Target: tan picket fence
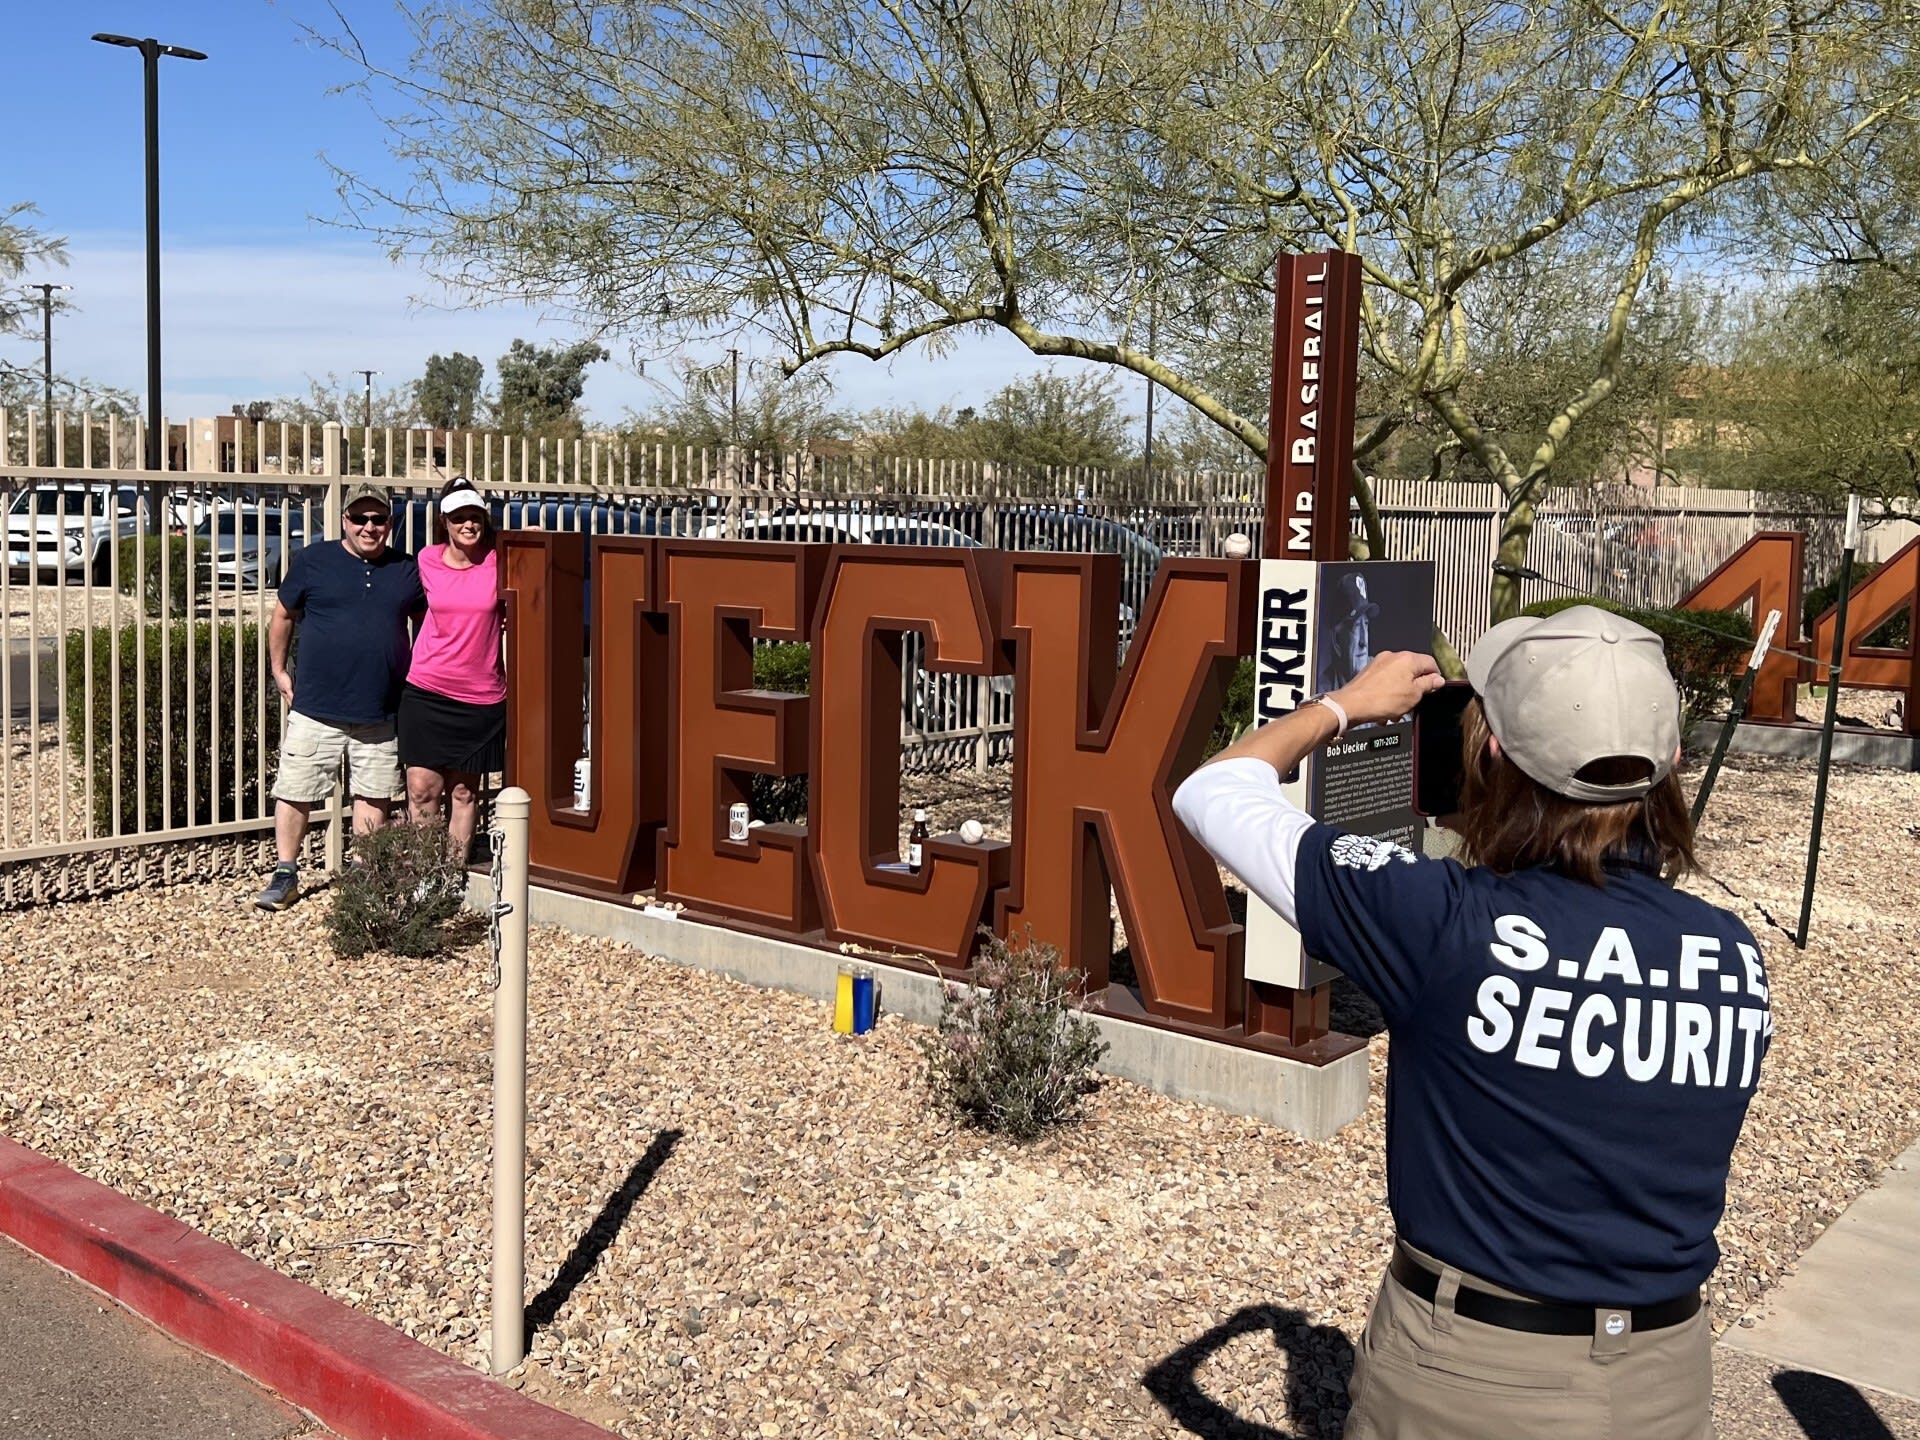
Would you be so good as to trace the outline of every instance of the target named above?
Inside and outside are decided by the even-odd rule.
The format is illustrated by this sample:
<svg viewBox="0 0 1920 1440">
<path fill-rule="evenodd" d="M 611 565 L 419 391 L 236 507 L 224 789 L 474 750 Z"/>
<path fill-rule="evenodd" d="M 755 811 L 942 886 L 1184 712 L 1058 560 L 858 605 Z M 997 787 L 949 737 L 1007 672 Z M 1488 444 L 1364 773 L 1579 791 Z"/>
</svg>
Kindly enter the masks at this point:
<svg viewBox="0 0 1920 1440">
<path fill-rule="evenodd" d="M 206 470 L 142 469 L 140 428 L 111 417 L 59 417 L 50 436 L 36 414 L 0 412 L 0 493 L 7 515 L 7 561 L 0 578 L 8 647 L 0 687 L 7 734 L 0 755 L 0 904 L 89 888 L 87 877 L 145 863 L 156 842 L 211 842 L 270 829 L 272 772 L 283 715 L 268 669 L 266 628 L 276 588 L 294 549 L 338 530 L 340 492 L 349 477 L 378 476 L 396 493 L 396 542 L 411 550 L 427 544 L 431 496 L 455 472 L 483 485 L 502 523 L 583 532 L 936 544 L 1116 553 L 1122 565 L 1120 635 L 1123 646 L 1165 556 L 1217 556 L 1235 531 L 1259 537 L 1261 481 L 1255 472 L 1016 472 L 984 463 L 693 450 L 619 441 L 224 422 Z M 1528 561 L 1556 584 L 1525 583 L 1526 601 L 1573 589 L 1643 603 L 1670 603 L 1756 530 L 1791 526 L 1808 532 L 1818 574 L 1838 557 L 1836 519 L 1731 491 L 1557 491 L 1542 509 Z M 1464 650 L 1484 629 L 1500 509 L 1488 486 L 1379 482 L 1376 495 L 1393 557 L 1435 562 L 1438 624 Z M 986 766 L 1012 755 L 1011 683 L 923 671 L 910 644 L 902 697 L 902 766 L 916 771 Z M 50 883 L 45 862 L 70 861 Z"/>
</svg>

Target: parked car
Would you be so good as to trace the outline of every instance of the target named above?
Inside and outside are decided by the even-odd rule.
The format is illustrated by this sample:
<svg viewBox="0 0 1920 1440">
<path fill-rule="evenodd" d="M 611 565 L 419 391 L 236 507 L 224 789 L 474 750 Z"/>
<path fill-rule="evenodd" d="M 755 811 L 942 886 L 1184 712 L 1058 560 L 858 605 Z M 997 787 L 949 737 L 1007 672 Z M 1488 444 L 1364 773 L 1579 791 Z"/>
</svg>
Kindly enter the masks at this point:
<svg viewBox="0 0 1920 1440">
<path fill-rule="evenodd" d="M 283 574 L 283 560 L 306 544 L 305 517 L 301 509 L 289 508 L 284 517 L 279 507 L 269 505 L 211 512 L 195 527 L 196 549 L 207 549 L 198 559 L 203 582 L 220 589 L 276 588 Z"/>
<path fill-rule="evenodd" d="M 744 519 L 739 524 L 732 539 L 817 543 L 865 543 L 891 545 L 920 545 L 981 548 L 980 542 L 951 526 L 913 516 L 836 510 L 815 510 Z M 700 532 L 701 539 L 729 538 L 724 522 L 712 522 Z"/>
<path fill-rule="evenodd" d="M 157 534 L 149 498 L 137 485 L 99 482 L 33 484 L 15 494 L 6 511 L 6 550 L 9 573 L 16 578 L 38 575 L 85 580 L 90 572 L 96 584 L 109 581 L 114 541 L 142 533 Z"/>
<path fill-rule="evenodd" d="M 1115 554 L 1121 558 L 1121 633 L 1123 647 L 1130 639 L 1136 618 L 1145 605 L 1154 578 L 1165 555 L 1161 547 L 1136 530 L 1110 518 L 1039 506 L 1016 506 L 995 512 L 995 542 L 1002 548 L 1012 551 Z"/>
</svg>

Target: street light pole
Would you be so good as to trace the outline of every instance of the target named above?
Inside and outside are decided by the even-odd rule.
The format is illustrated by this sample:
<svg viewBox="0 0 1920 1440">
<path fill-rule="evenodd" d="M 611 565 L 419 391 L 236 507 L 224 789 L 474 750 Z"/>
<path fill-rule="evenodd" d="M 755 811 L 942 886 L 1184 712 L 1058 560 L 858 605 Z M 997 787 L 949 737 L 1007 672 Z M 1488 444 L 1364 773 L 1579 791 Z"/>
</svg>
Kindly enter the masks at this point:
<svg viewBox="0 0 1920 1440">
<path fill-rule="evenodd" d="M 736 347 L 728 350 L 731 362 L 731 437 L 736 446 L 740 439 L 739 412 L 739 360 L 740 352 Z"/>
<path fill-rule="evenodd" d="M 149 397 L 145 452 L 145 467 L 154 472 L 160 470 L 163 439 L 160 432 L 161 400 L 161 338 L 160 293 L 158 120 L 158 60 L 163 56 L 199 61 L 209 58 L 203 52 L 162 43 L 151 37 L 142 39 L 98 32 L 91 38 L 102 43 L 137 49 L 142 54 L 144 79 L 148 378 Z"/>
<path fill-rule="evenodd" d="M 380 375 L 385 372 L 375 369 L 369 369 L 361 368 L 354 371 L 363 375 L 365 385 L 364 396 L 364 426 L 369 432 L 371 428 L 371 379 L 376 375 Z"/>
<path fill-rule="evenodd" d="M 43 424 L 46 430 L 45 451 L 45 463 L 50 469 L 55 461 L 52 338 L 51 330 L 52 305 L 51 296 L 55 291 L 65 292 L 73 289 L 69 285 L 38 282 L 25 287 L 41 291 L 43 318 L 44 359 L 44 379 Z"/>
</svg>

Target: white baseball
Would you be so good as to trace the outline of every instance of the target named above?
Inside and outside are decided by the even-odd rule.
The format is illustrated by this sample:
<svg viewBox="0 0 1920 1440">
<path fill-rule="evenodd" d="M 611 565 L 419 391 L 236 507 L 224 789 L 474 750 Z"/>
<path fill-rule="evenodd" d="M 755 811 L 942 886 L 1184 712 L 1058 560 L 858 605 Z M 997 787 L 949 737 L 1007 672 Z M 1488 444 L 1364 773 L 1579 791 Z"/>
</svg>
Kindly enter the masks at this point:
<svg viewBox="0 0 1920 1440">
<path fill-rule="evenodd" d="M 1252 543 L 1249 536 L 1241 532 L 1233 532 L 1224 541 L 1224 555 L 1229 558 L 1246 558 L 1251 555 Z"/>
<path fill-rule="evenodd" d="M 964 843 L 970 844 L 978 844 L 984 837 L 984 828 L 978 820 L 969 819 L 962 822 L 959 828 L 959 834 Z"/>
</svg>

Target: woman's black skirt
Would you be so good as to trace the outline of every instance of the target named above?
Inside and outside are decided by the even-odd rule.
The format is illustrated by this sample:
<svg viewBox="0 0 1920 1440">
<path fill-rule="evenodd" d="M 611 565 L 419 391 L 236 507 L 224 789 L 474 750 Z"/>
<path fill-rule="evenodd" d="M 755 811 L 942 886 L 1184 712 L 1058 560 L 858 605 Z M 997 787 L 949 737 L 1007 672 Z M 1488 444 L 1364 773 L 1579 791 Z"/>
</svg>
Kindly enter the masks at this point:
<svg viewBox="0 0 1920 1440">
<path fill-rule="evenodd" d="M 404 766 L 482 775 L 503 770 L 505 758 L 506 702 L 490 704 L 464 703 L 408 684 L 404 685 L 398 709 L 398 742 L 400 763 Z"/>
</svg>

